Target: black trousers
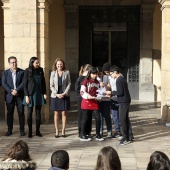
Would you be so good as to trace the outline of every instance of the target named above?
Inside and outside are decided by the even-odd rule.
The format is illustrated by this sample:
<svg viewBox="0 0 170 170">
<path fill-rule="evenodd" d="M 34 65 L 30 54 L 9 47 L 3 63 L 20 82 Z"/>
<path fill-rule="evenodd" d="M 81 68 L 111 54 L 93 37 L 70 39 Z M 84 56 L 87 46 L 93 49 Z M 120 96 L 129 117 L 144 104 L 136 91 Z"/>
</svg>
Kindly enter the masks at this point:
<svg viewBox="0 0 170 170">
<path fill-rule="evenodd" d="M 12 132 L 13 128 L 13 122 L 14 112 L 15 106 L 16 106 L 18 114 L 19 119 L 20 131 L 22 132 L 24 131 L 25 121 L 24 106 L 22 103 L 22 101 L 23 101 L 21 97 L 14 96 L 12 102 L 10 103 L 6 103 L 7 111 L 7 121 L 8 131 L 11 132 Z"/>
<path fill-rule="evenodd" d="M 129 129 L 130 125 L 129 114 L 129 109 L 130 103 L 120 103 L 119 106 L 119 116 L 121 131 L 122 135 L 124 140 L 129 140 Z"/>
<path fill-rule="evenodd" d="M 81 96 L 77 96 L 77 104 L 78 118 L 78 133 L 80 136 L 81 132 L 81 128 L 82 116 L 82 112 L 81 105 L 82 97 Z"/>
<path fill-rule="evenodd" d="M 36 131 L 39 131 L 41 122 L 41 105 L 37 105 L 39 106 L 35 106 L 36 118 Z M 32 132 L 32 119 L 33 107 L 28 107 L 27 121 L 28 123 L 29 131 Z"/>
<path fill-rule="evenodd" d="M 91 134 L 92 126 L 92 112 L 94 115 L 95 119 L 96 131 L 96 135 L 100 135 L 100 126 L 101 122 L 100 115 L 98 110 L 84 110 L 83 108 L 82 112 L 82 116 L 81 129 L 81 134 L 83 135 L 87 135 Z"/>
</svg>

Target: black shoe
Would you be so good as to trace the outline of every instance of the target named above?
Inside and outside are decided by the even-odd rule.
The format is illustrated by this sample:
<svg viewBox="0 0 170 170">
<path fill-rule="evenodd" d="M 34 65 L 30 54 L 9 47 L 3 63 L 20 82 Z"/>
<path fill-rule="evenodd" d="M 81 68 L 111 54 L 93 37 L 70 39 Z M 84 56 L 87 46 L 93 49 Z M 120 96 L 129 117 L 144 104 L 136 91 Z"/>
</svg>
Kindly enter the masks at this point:
<svg viewBox="0 0 170 170">
<path fill-rule="evenodd" d="M 82 135 L 81 134 L 80 141 L 91 141 L 91 138 L 86 137 L 88 136 Z"/>
<path fill-rule="evenodd" d="M 59 134 L 54 136 L 56 137 L 54 138 L 59 138 Z"/>
<path fill-rule="evenodd" d="M 129 142 L 131 141 L 122 139 L 119 144 L 121 145 L 125 145 L 131 143 Z"/>
<path fill-rule="evenodd" d="M 112 136 L 111 138 L 116 139 L 121 136 L 120 132 L 115 132 Z"/>
<path fill-rule="evenodd" d="M 42 134 L 40 132 L 36 132 L 36 136 L 42 137 Z"/>
<path fill-rule="evenodd" d="M 86 136 L 86 137 L 92 139 L 93 137 L 93 135 L 91 134 L 87 135 Z"/>
<path fill-rule="evenodd" d="M 21 136 L 25 136 L 27 134 L 23 131 L 21 131 L 20 134 Z"/>
<path fill-rule="evenodd" d="M 97 141 L 104 141 L 103 137 L 99 135 L 97 135 L 96 138 Z"/>
<path fill-rule="evenodd" d="M 132 137 L 129 137 L 129 140 L 133 142 L 134 140 L 135 142 L 135 140 L 134 136 L 130 136 Z"/>
<path fill-rule="evenodd" d="M 65 138 L 66 136 L 66 134 L 64 134 L 61 136 Z"/>
<path fill-rule="evenodd" d="M 32 138 L 32 134 L 28 134 L 28 138 Z"/>
<path fill-rule="evenodd" d="M 12 132 L 8 131 L 5 133 L 5 136 L 9 136 L 12 135 Z"/>
</svg>

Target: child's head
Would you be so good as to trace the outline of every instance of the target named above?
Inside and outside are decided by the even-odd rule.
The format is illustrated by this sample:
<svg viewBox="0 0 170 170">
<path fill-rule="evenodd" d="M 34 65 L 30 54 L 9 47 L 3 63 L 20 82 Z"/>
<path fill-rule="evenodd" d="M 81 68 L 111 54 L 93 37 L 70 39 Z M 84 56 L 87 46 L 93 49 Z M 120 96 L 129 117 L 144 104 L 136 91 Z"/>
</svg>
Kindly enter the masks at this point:
<svg viewBox="0 0 170 170">
<path fill-rule="evenodd" d="M 147 167 L 147 170 L 170 170 L 170 161 L 167 155 L 164 153 L 160 151 L 156 151 L 150 156 L 150 160 Z"/>
<path fill-rule="evenodd" d="M 110 76 L 113 78 L 117 78 L 117 76 L 118 76 L 120 72 L 120 68 L 116 66 L 112 66 L 114 67 L 111 67 L 109 71 L 110 71 Z"/>
<path fill-rule="evenodd" d="M 69 167 L 69 157 L 68 153 L 64 150 L 58 150 L 54 152 L 51 157 L 51 166 L 54 167 L 60 168 L 63 169 L 68 169 Z"/>
<path fill-rule="evenodd" d="M 87 79 L 93 79 L 93 80 L 97 78 L 98 71 L 96 67 L 91 67 L 89 70 L 88 74 L 87 75 Z"/>
<path fill-rule="evenodd" d="M 112 65 L 111 63 L 107 62 L 105 63 L 104 64 L 102 68 L 102 71 L 107 75 L 109 75 L 109 71 Z"/>
<path fill-rule="evenodd" d="M 79 77 L 80 76 L 85 72 L 90 71 L 88 70 L 92 67 L 91 66 L 90 64 L 85 64 L 87 65 L 81 66 L 79 73 Z"/>
<path fill-rule="evenodd" d="M 121 163 L 118 155 L 115 149 L 109 146 L 105 146 L 107 147 L 103 147 L 100 151 L 97 159 L 97 164 L 95 170 L 121 170 Z"/>
<path fill-rule="evenodd" d="M 21 140 L 20 140 L 16 142 L 10 149 L 8 153 L 6 158 L 2 159 L 4 160 L 8 158 L 14 159 L 17 160 L 21 160 L 30 161 L 31 159 L 29 153 L 29 149 L 27 143 Z"/>
</svg>

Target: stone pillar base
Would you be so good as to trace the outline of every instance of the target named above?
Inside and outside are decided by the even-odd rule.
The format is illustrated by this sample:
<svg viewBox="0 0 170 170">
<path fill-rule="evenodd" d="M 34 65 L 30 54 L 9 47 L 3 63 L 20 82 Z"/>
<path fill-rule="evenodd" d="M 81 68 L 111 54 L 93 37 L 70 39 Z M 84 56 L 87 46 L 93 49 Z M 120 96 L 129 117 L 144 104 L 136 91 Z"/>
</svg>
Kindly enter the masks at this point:
<svg viewBox="0 0 170 170">
<path fill-rule="evenodd" d="M 140 101 L 154 102 L 155 100 L 155 89 L 153 84 L 151 83 L 144 83 L 140 85 L 139 98 Z"/>
<path fill-rule="evenodd" d="M 161 107 L 161 121 L 164 123 L 170 123 L 170 100 L 167 100 L 166 104 Z"/>
</svg>

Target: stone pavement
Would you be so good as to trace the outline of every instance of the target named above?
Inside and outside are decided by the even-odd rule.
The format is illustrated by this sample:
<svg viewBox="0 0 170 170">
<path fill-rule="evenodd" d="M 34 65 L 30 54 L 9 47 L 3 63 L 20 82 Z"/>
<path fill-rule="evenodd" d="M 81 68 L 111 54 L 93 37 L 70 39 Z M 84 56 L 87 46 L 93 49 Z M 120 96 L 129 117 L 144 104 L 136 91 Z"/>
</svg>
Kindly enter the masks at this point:
<svg viewBox="0 0 170 170">
<path fill-rule="evenodd" d="M 37 170 L 47 170 L 50 166 L 50 159 L 51 155 L 54 151 L 59 149 L 63 149 L 67 150 L 70 156 L 70 170 L 93 170 L 95 166 L 96 162 L 97 156 L 101 148 L 108 145 L 114 147 L 117 151 L 120 157 L 122 165 L 122 170 L 145 170 L 151 154 L 152 153 L 157 150 L 164 152 L 170 157 L 170 135 L 169 128 L 162 124 L 157 123 L 160 116 L 160 102 L 150 103 L 141 103 L 133 101 L 130 108 L 130 116 L 133 128 L 135 138 L 135 142 L 129 144 L 124 146 L 120 146 L 117 140 L 105 138 L 105 140 L 101 142 L 95 141 L 95 139 L 89 142 L 84 142 L 80 141 L 77 135 L 77 121 L 76 104 L 72 103 L 72 110 L 68 114 L 68 123 L 66 132 L 67 136 L 66 138 L 54 138 L 55 132 L 54 128 L 53 119 L 50 123 L 41 125 L 41 130 L 43 137 L 41 138 L 34 136 L 31 140 L 26 137 L 19 137 L 18 129 L 18 125 L 14 125 L 14 130 L 12 136 L 8 137 L 3 136 L 6 130 L 6 125 L 5 121 L 1 120 L 0 123 L 0 159 L 7 153 L 9 149 L 16 141 L 21 139 L 27 142 L 30 149 L 30 153 L 32 157 L 37 163 Z M 93 134 L 95 134 L 94 121 L 93 119 Z M 34 135 L 35 133 L 35 124 L 34 126 Z M 105 137 L 106 135 L 106 127 L 105 129 Z M 27 125 L 26 127 L 26 133 L 27 131 Z"/>
</svg>

